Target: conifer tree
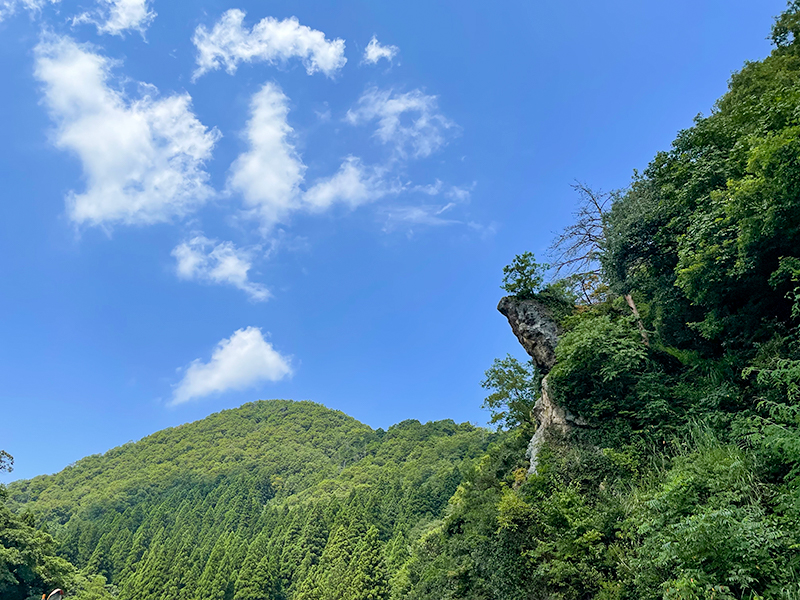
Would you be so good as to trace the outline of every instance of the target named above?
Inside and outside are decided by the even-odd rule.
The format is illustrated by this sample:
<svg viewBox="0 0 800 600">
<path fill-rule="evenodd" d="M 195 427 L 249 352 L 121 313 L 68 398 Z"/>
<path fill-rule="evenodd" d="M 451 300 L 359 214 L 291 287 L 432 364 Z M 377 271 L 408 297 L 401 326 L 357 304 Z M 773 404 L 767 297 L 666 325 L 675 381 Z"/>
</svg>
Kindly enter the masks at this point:
<svg viewBox="0 0 800 600">
<path fill-rule="evenodd" d="M 155 600 L 161 596 L 168 578 L 168 572 L 171 562 L 168 553 L 169 540 L 166 531 L 163 527 L 156 536 L 144 554 L 134 577 L 130 579 L 126 587 L 127 597 L 140 599 Z"/>
<path fill-rule="evenodd" d="M 197 600 L 204 600 L 217 597 L 216 591 L 213 586 L 217 579 L 218 571 L 222 568 L 227 548 L 228 534 L 223 534 L 218 537 L 206 562 L 201 575 L 197 581 L 193 596 Z"/>
<path fill-rule="evenodd" d="M 294 575 L 303 558 L 303 549 L 300 544 L 302 532 L 306 519 L 306 512 L 301 508 L 295 508 L 292 512 L 291 523 L 284 536 L 283 549 L 280 561 L 280 575 L 283 586 L 287 589 L 292 589 L 294 582 Z"/>
<path fill-rule="evenodd" d="M 109 560 L 111 564 L 109 571 L 109 583 L 115 584 L 119 583 L 119 579 L 120 573 L 126 563 L 126 560 L 131 551 L 133 536 L 127 527 L 123 527 L 116 535 L 112 544 L 109 554 Z"/>
<path fill-rule="evenodd" d="M 309 511 L 303 528 L 299 545 L 300 551 L 301 561 L 295 573 L 294 578 L 295 582 L 302 582 L 309 574 L 318 563 L 327 541 L 327 530 L 324 518 L 324 513 L 322 508 L 318 503 Z"/>
<path fill-rule="evenodd" d="M 308 590 L 308 600 L 343 600 L 350 586 L 351 580 L 350 565 L 357 542 L 355 530 L 351 525 L 340 524 L 331 535 L 321 556 L 319 565 L 315 571 L 313 590 Z"/>
<path fill-rule="evenodd" d="M 269 538 L 270 540 L 270 530 L 263 529 L 249 545 L 236 580 L 234 600 L 247 600 L 251 598 L 255 599 L 260 597 L 260 579 L 257 575 L 257 570 L 262 559 L 267 557 Z"/>
<path fill-rule="evenodd" d="M 386 546 L 385 551 L 387 571 L 390 577 L 396 573 L 409 558 L 408 544 L 404 529 L 397 526 L 392 537 Z"/>
<path fill-rule="evenodd" d="M 352 574 L 352 578 L 346 600 L 385 600 L 389 598 L 390 592 L 388 575 L 377 528 L 372 526 L 357 547 L 351 562 L 350 570 Z"/>
<path fill-rule="evenodd" d="M 114 538 L 117 533 L 116 531 L 107 531 L 100 539 L 86 565 L 86 571 L 90 573 L 95 573 L 104 576 L 106 580 L 112 578 L 110 574 L 113 567 L 111 559 L 111 548 Z"/>
<path fill-rule="evenodd" d="M 236 572 L 244 556 L 246 549 L 239 535 L 234 532 L 226 536 L 224 547 L 224 553 L 221 564 L 217 570 L 207 597 L 208 600 L 233 600 L 235 590 Z"/>
</svg>

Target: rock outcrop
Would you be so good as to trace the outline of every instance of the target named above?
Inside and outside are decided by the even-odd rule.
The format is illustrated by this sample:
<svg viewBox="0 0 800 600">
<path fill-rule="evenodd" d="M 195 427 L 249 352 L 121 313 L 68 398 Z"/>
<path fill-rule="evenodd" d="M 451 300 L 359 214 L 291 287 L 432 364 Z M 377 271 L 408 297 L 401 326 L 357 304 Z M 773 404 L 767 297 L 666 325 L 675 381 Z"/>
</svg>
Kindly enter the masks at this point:
<svg viewBox="0 0 800 600">
<path fill-rule="evenodd" d="M 523 347 L 533 360 L 534 364 L 539 372 L 546 374 L 551 370 L 555 363 L 555 350 L 561 330 L 548 307 L 536 299 L 518 299 L 512 295 L 501 298 L 497 308 L 508 320 L 513 332 Z"/>
<path fill-rule="evenodd" d="M 526 452 L 526 456 L 530 461 L 529 473 L 535 472 L 537 467 L 539 450 L 548 435 L 557 434 L 564 436 L 575 428 L 581 428 L 590 425 L 587 421 L 554 402 L 550 396 L 547 384 L 547 376 L 542 381 L 540 395 L 532 411 L 537 423 L 536 431 L 529 442 Z"/>
<path fill-rule="evenodd" d="M 537 370 L 544 375 L 540 394 L 533 409 L 533 414 L 537 424 L 536 430 L 530 441 L 526 455 L 530 460 L 529 473 L 535 472 L 538 462 L 538 453 L 543 442 L 551 434 L 564 436 L 575 428 L 588 427 L 588 422 L 553 401 L 548 390 L 547 375 L 556 363 L 555 349 L 562 331 L 549 308 L 537 299 L 519 299 L 512 296 L 501 298 L 497 310 L 507 318 L 514 333 L 522 346 L 531 357 Z"/>
</svg>

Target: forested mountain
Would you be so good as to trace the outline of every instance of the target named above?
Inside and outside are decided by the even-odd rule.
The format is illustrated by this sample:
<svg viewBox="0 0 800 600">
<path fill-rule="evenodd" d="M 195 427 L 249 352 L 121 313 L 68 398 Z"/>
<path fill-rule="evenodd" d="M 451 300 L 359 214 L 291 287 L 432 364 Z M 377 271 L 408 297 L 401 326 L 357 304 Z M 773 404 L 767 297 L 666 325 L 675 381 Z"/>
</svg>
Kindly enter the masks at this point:
<svg viewBox="0 0 800 600">
<path fill-rule="evenodd" d="M 386 430 L 374 430 L 343 414 L 311 402 L 261 401 L 210 416 L 201 421 L 158 432 L 142 440 L 82 460 L 55 475 L 14 483 L 8 488 L 11 504 L 30 514 L 27 520 L 42 523 L 58 541 L 58 554 L 85 572 L 105 577 L 108 592 L 123 598 L 284 598 L 388 597 L 391 577 L 397 577 L 407 555 L 407 544 L 439 517 L 468 469 L 498 435 L 468 424 L 403 422 Z"/>
<path fill-rule="evenodd" d="M 80 461 L 58 474 L 12 484 L 0 516 L 0 596 L 20 599 L 52 582 L 71 587 L 76 598 L 267 600 L 456 599 L 743 600 L 800 598 L 800 13 L 800 2 L 793 2 L 772 28 L 774 51 L 763 61 L 745 64 L 708 117 L 700 117 L 623 190 L 606 195 L 581 186 L 582 204 L 575 223 L 555 241 L 552 270 L 525 252 L 505 269 L 503 311 L 537 319 L 545 342 L 531 342 L 516 322 L 511 325 L 534 360 L 499 359 L 486 373 L 487 405 L 501 430 L 494 433 L 466 424 L 406 422 L 378 431 L 313 403 L 258 401 Z"/>
</svg>

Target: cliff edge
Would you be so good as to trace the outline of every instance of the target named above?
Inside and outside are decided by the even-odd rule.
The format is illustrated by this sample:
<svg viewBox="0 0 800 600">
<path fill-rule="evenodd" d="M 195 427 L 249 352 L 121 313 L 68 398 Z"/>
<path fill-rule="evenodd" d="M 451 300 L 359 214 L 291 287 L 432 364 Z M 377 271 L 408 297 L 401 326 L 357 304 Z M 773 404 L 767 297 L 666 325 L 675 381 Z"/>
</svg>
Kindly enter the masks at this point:
<svg viewBox="0 0 800 600">
<path fill-rule="evenodd" d="M 501 299 L 498 305 L 498 311 L 506 317 L 517 339 L 531 358 L 536 368 L 543 376 L 540 392 L 533 409 L 533 415 L 536 421 L 536 430 L 529 443 L 526 455 L 530 460 L 529 474 L 536 471 L 538 453 L 543 442 L 551 434 L 566 435 L 575 428 L 588 427 L 588 422 L 553 401 L 548 389 L 547 375 L 556 363 L 555 350 L 563 331 L 555 319 L 551 310 L 542 302 L 534 298 L 520 299 L 514 296 L 506 296 Z"/>
</svg>

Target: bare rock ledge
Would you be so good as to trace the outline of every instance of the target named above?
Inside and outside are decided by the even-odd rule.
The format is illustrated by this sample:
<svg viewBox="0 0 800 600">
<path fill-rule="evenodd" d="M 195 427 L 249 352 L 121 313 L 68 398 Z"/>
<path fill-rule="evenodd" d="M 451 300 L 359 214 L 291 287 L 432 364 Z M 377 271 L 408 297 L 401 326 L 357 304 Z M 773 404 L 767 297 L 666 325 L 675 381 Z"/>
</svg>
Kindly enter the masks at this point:
<svg viewBox="0 0 800 600">
<path fill-rule="evenodd" d="M 535 299 L 518 299 L 512 296 L 506 296 L 501 299 L 498 305 L 498 311 L 506 317 L 513 331 L 520 343 L 533 360 L 538 371 L 546 375 L 552 368 L 556 362 L 555 349 L 562 331 L 554 319 L 551 311 L 541 302 Z"/>
<path fill-rule="evenodd" d="M 548 390 L 547 375 L 556 363 L 555 349 L 562 331 L 549 308 L 537 299 L 519 299 L 512 296 L 502 297 L 498 305 L 498 311 L 506 317 L 514 333 L 522 346 L 531 357 L 537 370 L 544 375 L 539 396 L 533 408 L 533 413 L 537 426 L 536 430 L 529 443 L 526 455 L 530 460 L 529 474 L 535 472 L 538 463 L 537 459 L 540 447 L 549 434 L 565 435 L 575 428 L 588 427 L 589 423 L 553 401 Z"/>
</svg>

